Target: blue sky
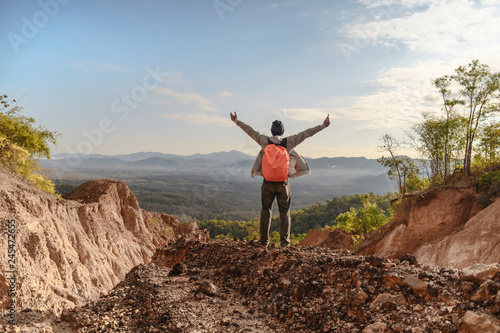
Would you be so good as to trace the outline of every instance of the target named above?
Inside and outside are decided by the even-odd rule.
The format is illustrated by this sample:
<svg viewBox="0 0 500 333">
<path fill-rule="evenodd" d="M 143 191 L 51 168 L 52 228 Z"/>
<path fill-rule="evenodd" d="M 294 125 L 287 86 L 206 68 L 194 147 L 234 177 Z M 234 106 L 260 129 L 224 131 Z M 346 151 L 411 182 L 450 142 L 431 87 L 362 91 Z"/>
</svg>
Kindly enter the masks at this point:
<svg viewBox="0 0 500 333">
<path fill-rule="evenodd" d="M 296 148 L 301 154 L 312 157 L 361 156 L 376 158 L 381 155 L 376 149 L 380 136 L 387 132 L 398 136 L 421 116 L 422 111 L 440 112 L 440 97 L 430 81 L 476 59 L 500 71 L 500 1 L 374 0 L 343 1 L 323 0 L 270 1 L 260 0 L 115 0 L 107 1 L 59 0 L 15 1 L 7 0 L 0 3 L 0 92 L 20 100 L 26 114 L 34 117 L 45 127 L 63 134 L 53 152 L 97 153 L 110 155 L 149 151 L 186 155 L 236 149 L 255 155 L 257 148 L 229 118 L 229 112 L 237 111 L 239 118 L 263 133 L 268 133 L 272 119 L 284 121 L 286 134 L 292 134 L 321 123 L 329 113 L 333 125 Z"/>
</svg>

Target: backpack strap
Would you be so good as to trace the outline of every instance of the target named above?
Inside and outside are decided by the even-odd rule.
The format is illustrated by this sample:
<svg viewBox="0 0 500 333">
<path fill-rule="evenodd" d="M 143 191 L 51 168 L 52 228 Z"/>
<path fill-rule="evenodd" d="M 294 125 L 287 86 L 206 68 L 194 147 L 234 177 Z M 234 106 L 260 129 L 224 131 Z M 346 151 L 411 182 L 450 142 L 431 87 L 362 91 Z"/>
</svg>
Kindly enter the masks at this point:
<svg viewBox="0 0 500 333">
<path fill-rule="evenodd" d="M 282 140 L 279 145 L 285 147 L 283 148 L 287 148 L 287 138 L 286 138 L 282 139 Z"/>
<path fill-rule="evenodd" d="M 278 146 L 283 146 L 281 147 L 287 148 L 287 138 L 282 139 L 280 143 L 278 144 L 275 143 L 271 141 L 271 140 L 268 136 L 268 144 L 274 144 Z"/>
</svg>

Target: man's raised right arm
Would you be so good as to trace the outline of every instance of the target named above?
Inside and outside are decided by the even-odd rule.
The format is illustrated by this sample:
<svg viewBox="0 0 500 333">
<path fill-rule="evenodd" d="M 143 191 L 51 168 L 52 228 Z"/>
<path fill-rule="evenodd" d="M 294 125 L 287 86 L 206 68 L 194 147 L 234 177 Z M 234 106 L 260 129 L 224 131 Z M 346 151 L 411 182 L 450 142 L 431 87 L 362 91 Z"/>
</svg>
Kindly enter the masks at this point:
<svg viewBox="0 0 500 333">
<path fill-rule="evenodd" d="M 265 135 L 261 134 L 253 129 L 252 127 L 246 124 L 238 119 L 237 116 L 236 112 L 230 114 L 231 120 L 236 123 L 239 127 L 261 146 L 265 143 L 267 143 L 267 138 Z"/>
</svg>

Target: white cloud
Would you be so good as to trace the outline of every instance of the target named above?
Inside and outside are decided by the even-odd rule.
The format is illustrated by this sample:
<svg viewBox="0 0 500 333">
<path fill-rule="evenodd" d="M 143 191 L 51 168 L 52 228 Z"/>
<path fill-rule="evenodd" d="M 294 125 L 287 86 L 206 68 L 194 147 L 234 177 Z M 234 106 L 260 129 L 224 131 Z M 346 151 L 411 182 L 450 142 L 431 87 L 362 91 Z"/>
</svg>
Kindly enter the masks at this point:
<svg viewBox="0 0 500 333">
<path fill-rule="evenodd" d="M 478 56 L 479 50 L 487 52 L 498 44 L 498 27 L 500 23 L 500 6 L 493 6 L 479 5 L 474 1 L 466 0 L 458 0 L 454 1 L 411 1 L 412 4 L 429 5 L 424 11 L 415 12 L 408 16 L 387 18 L 383 20 L 374 20 L 365 23 L 348 25 L 343 30 L 350 38 L 391 46 L 399 43 L 406 46 L 409 50 L 417 53 L 444 56 L 453 56 L 459 51 L 470 59 Z M 377 1 L 364 1 L 371 3 L 377 3 Z"/>
<path fill-rule="evenodd" d="M 408 0 L 400 3 L 406 7 L 428 6 L 410 13 L 405 10 L 405 17 L 386 16 L 382 19 L 373 17 L 371 21 L 363 23 L 355 23 L 345 26 L 343 32 L 365 47 L 358 47 L 358 52 L 369 52 L 369 45 L 379 44 L 402 52 L 399 46 L 404 45 L 408 51 L 405 55 L 408 65 L 396 67 L 381 68 L 376 79 L 368 83 L 377 90 L 373 94 L 357 97 L 348 108 L 337 109 L 336 114 L 341 118 L 363 121 L 371 128 L 407 127 L 416 120 L 420 119 L 422 112 L 439 112 L 442 106 L 441 97 L 431 81 L 440 76 L 453 73 L 455 68 L 461 65 L 466 65 L 473 59 L 479 59 L 481 63 L 489 64 L 494 72 L 500 70 L 500 51 L 498 27 L 500 23 L 500 12 L 499 1 L 490 0 L 481 2 L 464 0 L 447 1 L 443 0 L 428 1 Z M 361 0 L 368 7 L 396 5 L 398 1 L 386 0 Z"/>
<path fill-rule="evenodd" d="M 377 7 L 396 6 L 402 6 L 411 8 L 417 6 L 424 6 L 432 4 L 433 3 L 440 2 L 442 1 L 436 0 L 359 0 L 359 2 L 365 5 L 369 8 Z"/>
<path fill-rule="evenodd" d="M 429 61 L 421 61 L 407 67 L 396 67 L 381 72 L 377 78 L 367 84 L 377 87 L 374 93 L 350 98 L 342 102 L 348 107 L 322 107 L 300 108 L 285 108 L 279 110 L 284 116 L 294 120 L 315 122 L 324 120 L 325 116 L 329 113 L 332 120 L 342 119 L 357 123 L 361 128 L 380 129 L 387 129 L 393 127 L 404 128 L 421 119 L 422 112 L 439 112 L 442 106 L 442 101 L 438 91 L 432 84 L 432 80 L 440 76 L 451 73 L 459 64 L 450 68 L 450 64 L 444 61 L 439 62 Z M 330 105 L 339 101 L 320 101 L 321 106 Z"/>
<path fill-rule="evenodd" d="M 282 7 L 286 7 L 293 6 L 297 5 L 297 1 L 286 1 L 288 2 L 275 3 L 271 4 L 264 9 L 267 11 L 278 8 Z"/>
<path fill-rule="evenodd" d="M 93 71 L 109 70 L 116 71 L 120 70 L 118 67 L 112 64 L 106 63 L 98 63 L 91 60 L 77 60 L 79 61 L 75 61 L 72 65 L 73 69 L 80 71 L 86 72 Z"/>
<path fill-rule="evenodd" d="M 221 91 L 218 95 L 219 97 L 224 98 L 230 97 L 233 96 L 233 93 L 229 91 Z"/>
<path fill-rule="evenodd" d="M 176 114 L 167 114 L 163 116 L 165 118 L 183 122 L 191 123 L 196 124 L 210 124 L 218 126 L 229 127 L 235 124 L 228 118 L 210 114 L 198 113 L 194 114 L 190 113 L 178 113 Z"/>
<path fill-rule="evenodd" d="M 212 100 L 206 98 L 200 95 L 189 91 L 181 92 L 173 88 L 169 87 L 158 87 L 153 90 L 157 94 L 169 97 L 178 104 L 185 106 L 192 107 L 198 110 L 204 111 L 208 111 L 212 112 L 217 110 L 217 108 Z"/>
<path fill-rule="evenodd" d="M 163 83 L 169 86 L 182 86 L 187 87 L 191 84 L 188 80 L 184 79 L 183 75 L 181 72 L 177 71 L 177 72 L 168 73 L 168 75 L 167 76 L 162 78 L 162 83 Z"/>
<path fill-rule="evenodd" d="M 395 67 L 384 71 L 371 83 L 378 87 L 375 93 L 358 97 L 353 102 L 351 106 L 337 110 L 336 114 L 341 118 L 352 120 L 367 121 L 366 127 L 374 129 L 378 128 L 407 127 L 416 121 L 421 119 L 422 112 L 439 112 L 442 106 L 442 101 L 438 91 L 432 84 L 433 79 L 447 74 L 451 74 L 455 67 L 444 61 L 437 62 L 433 61 L 418 61 L 406 67 Z"/>
<path fill-rule="evenodd" d="M 190 91 L 190 82 L 184 79 L 181 72 L 175 72 L 168 75 L 168 77 L 161 82 L 167 86 L 153 88 L 153 91 L 157 97 L 151 103 L 165 107 L 165 109 L 161 117 L 172 120 L 182 122 L 198 124 L 208 124 L 227 127 L 233 125 L 229 117 L 224 117 L 214 114 L 219 109 L 214 100 L 224 99 L 234 95 L 229 91 L 221 91 L 214 96 L 213 99 L 205 97 L 200 94 Z"/>
<path fill-rule="evenodd" d="M 320 120 L 324 120 L 328 114 L 333 112 L 335 110 L 332 108 L 281 108 L 277 110 L 286 118 L 299 121 L 311 122 L 315 122 Z"/>
</svg>

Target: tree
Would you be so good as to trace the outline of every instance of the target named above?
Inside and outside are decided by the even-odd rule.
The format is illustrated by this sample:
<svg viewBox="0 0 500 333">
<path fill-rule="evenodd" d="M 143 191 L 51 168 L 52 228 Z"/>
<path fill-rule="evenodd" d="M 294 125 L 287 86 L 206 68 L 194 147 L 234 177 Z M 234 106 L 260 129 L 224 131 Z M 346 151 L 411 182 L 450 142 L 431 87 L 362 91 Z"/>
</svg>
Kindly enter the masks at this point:
<svg viewBox="0 0 500 333">
<path fill-rule="evenodd" d="M 425 113 L 421 122 L 412 125 L 411 130 L 406 133 L 411 142 L 413 142 L 413 147 L 424 158 L 423 165 L 427 166 L 429 170 L 429 177 L 433 183 L 439 183 L 442 181 L 446 182 L 451 170 L 457 160 L 459 155 L 463 149 L 462 131 L 463 127 L 463 121 L 459 117 L 447 115 L 446 118 L 433 116 Z"/>
<path fill-rule="evenodd" d="M 6 166 L 13 172 L 20 175 L 41 189 L 51 193 L 55 192 L 53 183 L 40 173 L 40 165 L 37 158 L 42 157 L 50 158 L 50 144 L 55 144 L 59 134 L 41 127 L 35 127 L 36 122 L 34 118 L 21 115 L 22 108 L 16 105 L 11 108 L 11 103 L 16 103 L 16 99 L 8 102 L 8 95 L 0 95 L 0 164 Z"/>
<path fill-rule="evenodd" d="M 498 157 L 499 152 L 500 148 L 500 122 L 495 121 L 486 125 L 481 129 L 480 133 L 478 146 L 480 150 L 484 157 L 486 164 L 494 162 Z"/>
<path fill-rule="evenodd" d="M 464 163 L 463 172 L 466 177 L 470 175 L 471 160 L 474 142 L 479 127 L 489 115 L 500 110 L 500 98 L 499 94 L 500 86 L 500 72 L 492 73 L 488 65 L 482 64 L 477 59 L 465 66 L 461 66 L 456 69 L 454 75 L 450 76 L 450 84 L 454 83 L 458 85 L 457 99 L 444 98 L 444 102 L 445 106 L 449 103 L 453 104 L 453 101 L 461 101 L 454 104 L 457 105 L 463 105 L 462 112 L 465 119 L 465 150 L 463 159 Z"/>
<path fill-rule="evenodd" d="M 389 168 L 388 174 L 391 179 L 396 179 L 400 195 L 404 196 L 406 192 L 406 183 L 408 179 L 417 177 L 420 171 L 413 159 L 406 156 L 401 156 L 397 155 L 397 150 L 402 144 L 390 134 L 387 133 L 380 138 L 384 145 L 379 146 L 379 150 L 388 152 L 391 157 L 382 157 L 376 160 L 385 167 Z"/>
<path fill-rule="evenodd" d="M 463 101 L 456 98 L 450 98 L 451 93 L 450 86 L 454 80 L 449 76 L 444 76 L 434 80 L 433 82 L 435 86 L 439 91 L 442 97 L 443 103 L 443 110 L 445 113 L 445 118 L 438 127 L 443 147 L 443 179 L 445 183 L 450 173 L 450 166 L 453 148 L 450 146 L 450 142 L 455 141 L 454 139 L 457 132 L 460 122 L 456 115 L 455 107 L 459 105 L 464 105 Z"/>
</svg>

